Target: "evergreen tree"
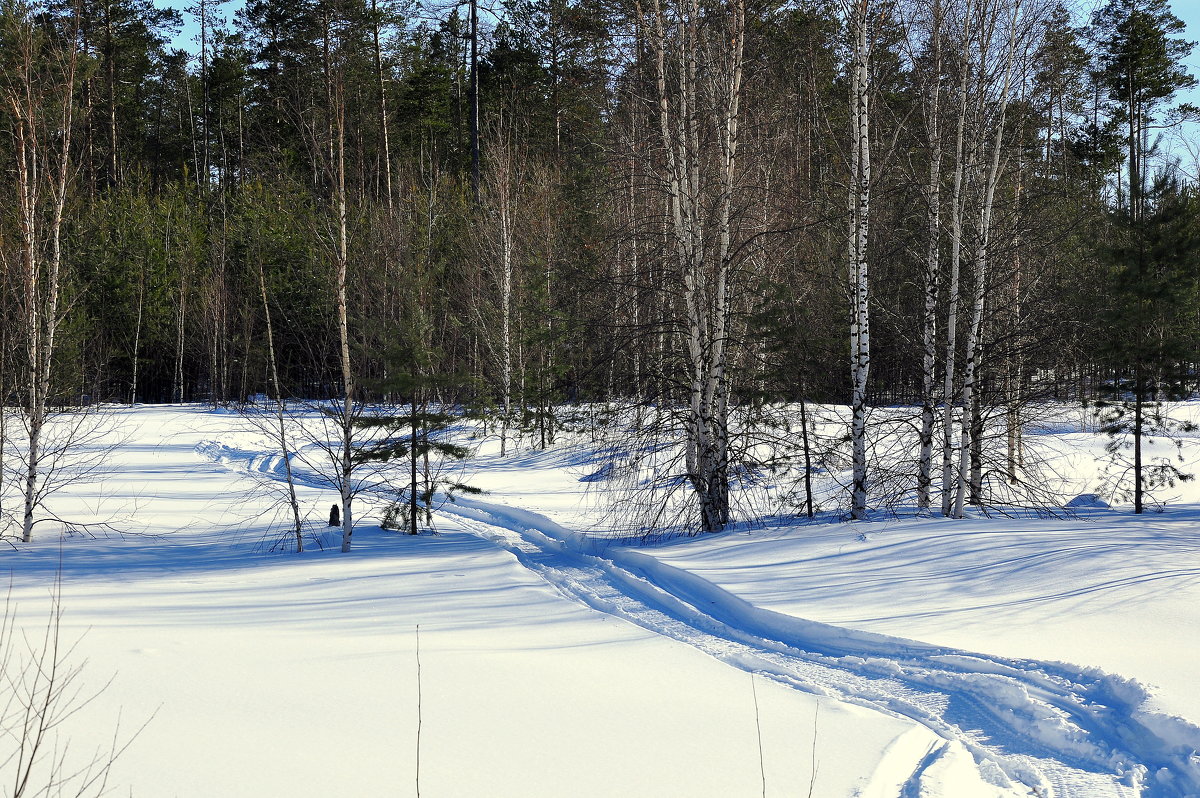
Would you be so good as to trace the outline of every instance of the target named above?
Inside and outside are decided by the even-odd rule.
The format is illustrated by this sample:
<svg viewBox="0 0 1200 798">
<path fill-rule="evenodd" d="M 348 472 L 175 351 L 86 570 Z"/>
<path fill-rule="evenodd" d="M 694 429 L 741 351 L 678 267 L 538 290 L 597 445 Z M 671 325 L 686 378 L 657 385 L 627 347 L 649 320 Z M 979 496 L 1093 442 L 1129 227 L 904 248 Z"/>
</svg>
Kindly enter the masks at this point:
<svg viewBox="0 0 1200 798">
<path fill-rule="evenodd" d="M 440 493 L 452 502 L 458 493 L 481 494 L 482 490 L 460 481 L 448 466 L 471 456 L 472 450 L 452 440 L 451 434 L 462 415 L 449 410 L 454 406 L 445 402 L 449 392 L 464 384 L 460 375 L 440 375 L 435 372 L 436 352 L 420 345 L 419 338 L 415 339 L 409 335 L 392 347 L 388 355 L 390 376 L 375 386 L 386 395 L 403 398 L 406 410 L 390 414 L 374 414 L 356 419 L 357 426 L 377 432 L 372 441 L 359 447 L 355 455 L 363 462 L 407 460 L 409 480 L 400 500 L 390 504 L 385 512 L 382 527 L 395 528 L 399 518 L 408 515 L 408 534 L 419 535 L 421 515 L 427 528 L 432 528 L 432 513 Z M 434 401 L 435 395 L 441 395 L 443 401 Z"/>
<path fill-rule="evenodd" d="M 1104 431 L 1112 437 L 1107 449 L 1118 469 L 1117 492 L 1132 494 L 1135 514 L 1143 512 L 1147 491 L 1189 478 L 1168 457 L 1146 457 L 1145 443 L 1192 427 L 1171 419 L 1162 401 L 1182 399 L 1193 388 L 1185 365 L 1195 361 L 1198 352 L 1196 327 L 1197 281 L 1200 276 L 1200 203 L 1192 190 L 1181 188 L 1175 181 L 1162 181 L 1148 196 L 1148 213 L 1132 225 L 1127 215 L 1117 215 L 1119 242 L 1108 254 L 1111 266 L 1106 294 L 1110 303 L 1105 310 L 1100 350 L 1117 375 L 1111 384 L 1110 397 L 1097 403 Z M 1127 481 L 1120 476 L 1131 471 L 1132 488 L 1126 490 Z"/>
<path fill-rule="evenodd" d="M 1100 46 L 1100 78 L 1116 105 L 1113 118 L 1124 125 L 1128 179 L 1126 205 L 1130 218 L 1138 221 L 1143 211 L 1148 157 L 1150 153 L 1150 132 L 1158 106 L 1174 97 L 1177 92 L 1196 85 L 1183 63 L 1195 45 L 1178 37 L 1185 28 L 1184 23 L 1171 12 L 1167 0 L 1110 0 L 1096 14 L 1093 20 Z"/>
<path fill-rule="evenodd" d="M 1108 355 L 1132 373 L 1131 419 L 1123 402 L 1109 408 L 1106 426 L 1113 434 L 1128 431 L 1133 434 L 1133 493 L 1135 514 L 1143 511 L 1145 489 L 1166 471 L 1145 468 L 1142 439 L 1164 426 L 1156 411 L 1147 413 L 1147 406 L 1170 385 L 1162 376 L 1171 356 L 1176 354 L 1170 314 L 1177 312 L 1174 281 L 1190 254 L 1189 238 L 1172 218 L 1179 207 L 1186 207 L 1190 200 L 1168 184 L 1154 190 L 1162 197 L 1156 209 L 1146 189 L 1151 130 L 1157 108 L 1196 82 L 1182 63 L 1194 45 L 1178 37 L 1185 25 L 1171 13 L 1167 0 L 1111 0 L 1096 13 L 1093 21 L 1101 45 L 1099 77 L 1115 103 L 1113 119 L 1123 126 L 1128 186 L 1115 225 L 1119 238 L 1111 256 L 1115 272 L 1112 287 L 1113 310 L 1107 324 L 1114 337 Z M 1115 389 L 1123 387 L 1119 378 Z"/>
<path fill-rule="evenodd" d="M 1083 45 L 1080 33 L 1072 24 L 1072 15 L 1065 5 L 1059 3 L 1044 24 L 1042 43 L 1035 56 L 1037 66 L 1034 78 L 1035 95 L 1044 109 L 1044 139 L 1040 148 L 1045 175 L 1066 179 L 1068 148 L 1073 120 L 1083 112 L 1083 104 L 1088 92 L 1089 55 Z"/>
</svg>

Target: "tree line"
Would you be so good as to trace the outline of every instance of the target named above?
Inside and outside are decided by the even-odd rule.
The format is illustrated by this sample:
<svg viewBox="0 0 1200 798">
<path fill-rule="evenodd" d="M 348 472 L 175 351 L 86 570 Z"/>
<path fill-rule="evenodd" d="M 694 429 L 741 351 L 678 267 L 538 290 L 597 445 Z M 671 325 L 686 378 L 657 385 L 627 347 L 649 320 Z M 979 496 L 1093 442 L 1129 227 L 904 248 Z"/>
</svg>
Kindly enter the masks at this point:
<svg viewBox="0 0 1200 798">
<path fill-rule="evenodd" d="M 1163 427 L 1157 403 L 1195 389 L 1197 283 L 1195 178 L 1170 158 L 1163 141 L 1194 112 L 1173 98 L 1195 82 L 1181 64 L 1192 48 L 1165 0 L 1109 0 L 1088 19 L 1056 0 L 534 0 L 428 8 L 390 0 L 252 0 L 230 15 L 219 0 L 197 0 L 187 11 L 198 30 L 192 50 L 171 47 L 183 16 L 143 0 L 0 1 L 0 396 L 4 398 L 6 478 L 25 498 L 15 514 L 28 538 L 39 487 L 40 433 L 53 409 L 97 402 L 241 402 L 258 395 L 330 400 L 339 407 L 343 484 L 349 484 L 362 413 L 373 403 L 471 405 L 495 418 L 504 444 L 520 429 L 548 445 L 563 405 L 609 401 L 668 413 L 682 448 L 679 469 L 700 529 L 717 531 L 732 520 L 730 473 L 755 456 L 745 429 L 769 407 L 846 404 L 847 513 L 862 518 L 882 500 L 870 439 L 872 408 L 907 406 L 916 438 L 899 493 L 921 509 L 956 517 L 1025 480 L 1022 435 L 1032 405 L 1047 398 L 1098 401 L 1110 430 L 1135 433 L 1135 506 L 1163 469 L 1142 461 L 1141 437 Z M 795 433 L 809 462 L 808 421 Z M 353 516 L 343 491 L 347 546 Z"/>
</svg>

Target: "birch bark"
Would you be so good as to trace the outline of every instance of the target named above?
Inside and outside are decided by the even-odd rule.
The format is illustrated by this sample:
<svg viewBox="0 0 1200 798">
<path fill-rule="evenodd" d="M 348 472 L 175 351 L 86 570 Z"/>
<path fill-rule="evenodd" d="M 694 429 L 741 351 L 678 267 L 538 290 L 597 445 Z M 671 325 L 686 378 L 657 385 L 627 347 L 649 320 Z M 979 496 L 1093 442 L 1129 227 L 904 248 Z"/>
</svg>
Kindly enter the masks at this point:
<svg viewBox="0 0 1200 798">
<path fill-rule="evenodd" d="M 508 433 L 512 417 L 513 358 L 512 343 L 513 250 L 513 223 L 509 182 L 506 178 L 504 189 L 500 192 L 498 214 L 500 240 L 501 336 L 501 371 L 502 409 L 501 456 L 506 456 Z"/>
<path fill-rule="evenodd" d="M 43 440 L 58 325 L 62 258 L 62 231 L 67 193 L 73 177 L 71 152 L 78 57 L 77 16 L 64 39 L 69 43 L 64 51 L 49 47 L 49 71 L 55 83 L 49 86 L 38 60 L 46 57 L 31 23 L 27 22 L 19 40 L 18 73 L 5 91 L 3 101 L 13 115 L 13 149 L 24 315 L 25 363 L 23 409 L 27 434 L 23 489 L 22 541 L 31 542 L 36 510 L 41 500 Z"/>
<path fill-rule="evenodd" d="M 733 263 L 733 203 L 736 190 L 745 27 L 745 0 L 733 0 L 718 12 L 703 10 L 697 0 L 685 0 L 675 7 L 671 22 L 661 0 L 654 0 L 651 13 L 660 135 L 666 159 L 664 181 L 667 191 L 670 228 L 668 237 L 678 272 L 678 285 L 684 316 L 688 401 L 684 416 L 686 473 L 698 504 L 700 527 L 705 531 L 719 531 L 730 519 L 727 351 L 729 332 L 731 267 Z M 715 166 L 715 174 L 705 169 L 710 152 Z M 705 148 L 708 141 L 716 141 L 716 153 Z M 708 26 L 719 26 L 719 32 L 709 34 Z"/>
<path fill-rule="evenodd" d="M 355 393 L 356 389 L 350 353 L 347 289 L 348 254 L 348 230 L 345 173 L 345 142 L 344 109 L 339 96 L 335 114 L 336 124 L 334 174 L 334 208 L 336 219 L 336 237 L 334 254 L 337 312 L 343 392 L 341 413 L 339 419 L 342 436 L 341 455 L 339 465 L 339 489 L 342 506 L 342 553 L 350 551 L 353 531 L 352 505 L 353 501 L 352 483 L 354 462 L 353 431 Z"/>
<path fill-rule="evenodd" d="M 856 0 L 850 11 L 851 52 L 849 104 L 852 142 L 851 155 L 851 180 L 848 200 L 850 221 L 848 242 L 852 305 L 850 341 L 851 353 L 851 430 L 853 480 L 851 516 L 856 519 L 864 518 L 867 511 L 867 487 L 868 471 L 866 435 L 867 393 L 870 359 L 869 268 L 867 253 L 870 214 L 871 184 L 870 122 L 869 93 L 870 89 L 868 20 L 869 0 Z"/>
<path fill-rule="evenodd" d="M 498 294 L 490 301 L 498 307 L 498 319 L 479 311 L 485 341 L 494 365 L 501 409 L 500 418 L 500 456 L 507 456 L 513 419 L 514 388 L 520 388 L 517 405 L 524 408 L 524 386 L 517 379 L 517 366 L 522 360 L 514 342 L 520 328 L 514 302 L 518 278 L 518 214 L 527 197 L 519 192 L 528 179 L 524 161 L 529 154 L 517 147 L 518 136 L 509 117 L 500 114 L 486 130 L 493 144 L 483 177 L 479 202 L 481 213 L 481 237 L 484 243 L 481 255 L 491 264 L 488 270 Z"/>
<path fill-rule="evenodd" d="M 374 70 L 376 74 L 379 97 L 378 109 L 382 151 L 381 156 L 385 182 L 384 189 L 386 206 L 390 214 L 393 210 L 393 186 L 387 103 L 387 84 L 381 49 L 381 19 L 377 0 L 371 0 L 371 8 Z"/>
<path fill-rule="evenodd" d="M 941 191 L 942 144 L 940 99 L 942 83 L 942 0 L 931 0 L 931 19 L 930 48 L 933 74 L 931 91 L 927 95 L 925 111 L 930 163 L 926 195 L 927 207 L 926 258 L 924 280 L 924 305 L 922 319 L 922 399 L 918 471 L 918 510 L 928 510 L 931 500 L 935 411 L 936 355 L 938 325 L 937 310 L 940 287 Z"/>
<path fill-rule="evenodd" d="M 968 93 L 974 67 L 972 55 L 974 7 L 973 0 L 967 0 L 964 11 L 957 112 L 954 174 L 951 201 L 950 244 L 947 325 L 943 379 L 942 458 L 941 511 L 944 516 L 952 515 L 954 495 L 954 395 L 956 373 L 958 314 L 961 297 L 960 282 L 962 256 L 965 180 L 972 154 L 968 152 L 967 135 L 968 107 Z"/>
<path fill-rule="evenodd" d="M 965 349 L 966 355 L 961 403 L 965 414 L 971 412 L 977 405 L 976 387 L 981 351 L 983 317 L 986 300 L 989 259 L 995 193 L 1000 174 L 1009 99 L 1014 69 L 1017 40 L 1017 24 L 1021 1 L 1016 0 L 1011 5 L 1002 81 L 988 169 L 984 183 L 984 192 L 979 214 L 979 239 L 973 259 L 974 292 L 971 322 Z M 982 435 L 981 423 L 968 424 L 964 415 L 962 434 L 960 438 L 957 487 L 952 515 L 961 519 L 969 486 L 972 427 L 975 437 Z"/>
</svg>

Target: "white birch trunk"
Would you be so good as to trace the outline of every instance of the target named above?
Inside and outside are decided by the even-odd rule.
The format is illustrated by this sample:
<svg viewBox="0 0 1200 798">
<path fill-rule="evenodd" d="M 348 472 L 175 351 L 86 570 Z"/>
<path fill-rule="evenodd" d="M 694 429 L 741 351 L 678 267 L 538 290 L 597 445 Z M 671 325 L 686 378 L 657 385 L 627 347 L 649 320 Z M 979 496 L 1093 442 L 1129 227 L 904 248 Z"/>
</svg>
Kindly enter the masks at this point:
<svg viewBox="0 0 1200 798">
<path fill-rule="evenodd" d="M 1022 332 L 1022 267 L 1021 250 L 1024 243 L 1019 235 L 1014 242 L 1014 267 L 1008 311 L 1010 350 L 1005 371 L 1007 474 L 1009 484 L 1019 484 L 1022 461 L 1022 433 L 1021 410 L 1023 377 Z M 1023 191 L 1023 174 L 1024 164 L 1019 159 L 1017 169 L 1016 203 L 1019 215 Z M 973 483 L 980 479 L 973 474 Z"/>
<path fill-rule="evenodd" d="M 342 535 L 341 552 L 350 552 L 353 530 L 353 518 L 352 514 L 354 457 L 353 434 L 355 386 L 351 361 L 348 322 L 347 278 L 348 262 L 348 229 L 345 178 L 345 142 L 344 109 L 339 96 L 335 116 L 336 120 L 334 174 L 334 209 L 336 216 L 335 269 L 337 310 L 343 392 L 342 407 L 339 420 L 342 436 L 338 480 L 342 509 Z"/>
<path fill-rule="evenodd" d="M 974 292 L 971 322 L 965 349 L 966 359 L 961 400 L 964 416 L 960 443 L 956 493 L 952 516 L 961 519 L 969 485 L 971 426 L 966 417 L 976 405 L 977 398 L 975 394 L 981 350 L 983 317 L 987 292 L 988 262 L 995 191 L 999 181 L 1008 103 L 1015 61 L 1017 38 L 1017 17 L 1020 7 L 1020 0 L 1016 0 L 1011 7 L 1003 77 L 990 160 L 984 186 L 984 194 L 979 214 L 979 241 L 973 258 Z"/>
<path fill-rule="evenodd" d="M 853 480 L 851 514 L 854 519 L 864 518 L 867 510 L 867 483 L 868 473 L 866 433 L 867 394 L 870 360 L 869 270 L 867 258 L 870 207 L 871 171 L 869 101 L 870 81 L 869 66 L 868 12 L 869 0 L 855 0 L 850 21 L 852 40 L 852 62 L 850 66 L 851 180 L 848 199 L 850 215 L 849 238 L 849 263 L 852 305 L 851 335 L 851 431 Z"/>
<path fill-rule="evenodd" d="M 669 242 L 675 255 L 684 317 L 689 400 L 685 417 L 685 468 L 699 507 L 701 529 L 719 531 L 729 520 L 729 468 L 727 352 L 730 299 L 729 277 L 732 264 L 732 203 L 736 186 L 739 113 L 745 24 L 744 0 L 732 0 L 722 30 L 711 38 L 703 28 L 709 21 L 697 0 L 687 0 L 678 7 L 674 36 L 667 36 L 667 16 L 660 1 L 654 0 L 652 15 L 659 126 L 666 158 L 666 180 L 670 226 Z M 715 186 L 704 168 L 704 117 L 710 117 L 717 146 Z M 669 42 L 676 73 L 675 87 L 668 89 L 666 62 Z M 715 228 L 715 252 L 707 251 L 705 230 Z M 715 203 L 705 202 L 715 189 Z M 703 109 L 701 100 L 707 100 L 712 106 Z"/>
<path fill-rule="evenodd" d="M 72 177 L 71 150 L 78 53 L 74 31 L 68 36 L 69 50 L 55 54 L 35 53 L 33 33 L 25 29 L 16 47 L 21 48 L 18 78 L 2 98 L 14 115 L 13 135 L 20 252 L 25 330 L 25 414 L 27 441 L 23 490 L 22 541 L 31 542 L 36 510 L 41 500 L 42 435 L 45 426 L 58 323 L 62 256 L 61 236 L 67 192 Z M 61 56 L 62 85 L 50 87 L 35 82 L 35 58 Z M 55 114 L 46 119 L 45 107 L 56 100 L 62 104 Z M 42 201 L 43 180 L 50 204 L 48 219 Z"/>
<path fill-rule="evenodd" d="M 386 206 L 390 214 L 393 210 L 393 187 L 387 103 L 387 92 L 386 73 L 382 61 L 380 27 L 380 19 L 376 0 L 371 0 L 374 69 L 376 74 L 379 97 L 379 122 L 381 138 L 383 167 L 385 182 L 384 187 Z"/>
<path fill-rule="evenodd" d="M 501 339 L 500 343 L 502 406 L 501 435 L 501 457 L 507 454 L 507 441 L 512 415 L 513 357 L 512 332 L 513 258 L 513 230 L 509 175 L 505 175 L 499 198 L 500 251 L 501 263 Z"/>
<path fill-rule="evenodd" d="M 28 119 L 18 115 L 15 148 L 18 161 L 17 180 L 22 238 L 23 286 L 25 306 L 25 420 L 27 440 L 23 492 L 22 541 L 31 542 L 40 462 L 40 437 L 45 411 L 39 377 L 43 338 L 41 332 L 41 260 L 39 256 L 39 214 L 38 191 L 40 151 L 31 104 Z"/>
<path fill-rule="evenodd" d="M 964 193 L 969 158 L 966 139 L 967 127 L 968 93 L 973 65 L 971 53 L 972 39 L 973 2 L 968 0 L 964 12 L 964 23 L 961 72 L 958 91 L 955 155 L 955 164 L 951 202 L 949 275 L 947 328 L 943 380 L 943 425 L 941 511 L 944 516 L 950 516 L 953 510 L 954 460 L 954 402 L 956 374 L 958 312 L 961 298 L 960 279 L 962 256 Z"/>
<path fill-rule="evenodd" d="M 930 44 L 932 57 L 933 85 L 925 106 L 930 158 L 929 177 L 926 190 L 927 210 L 927 237 L 924 282 L 924 304 L 922 320 L 922 403 L 920 425 L 917 504 L 919 510 L 927 511 L 931 503 L 935 406 L 937 323 L 937 306 L 940 287 L 941 175 L 942 153 L 940 100 L 942 81 L 942 0 L 932 0 L 932 19 Z"/>
</svg>

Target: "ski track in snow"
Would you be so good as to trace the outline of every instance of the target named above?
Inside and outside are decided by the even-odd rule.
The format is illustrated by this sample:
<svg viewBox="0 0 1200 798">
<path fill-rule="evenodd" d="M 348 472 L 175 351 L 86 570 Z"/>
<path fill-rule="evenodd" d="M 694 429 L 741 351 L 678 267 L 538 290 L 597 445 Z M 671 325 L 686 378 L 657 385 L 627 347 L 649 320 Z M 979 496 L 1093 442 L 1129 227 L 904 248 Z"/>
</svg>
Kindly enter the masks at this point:
<svg viewBox="0 0 1200 798">
<path fill-rule="evenodd" d="M 696 648 L 724 662 L 796 689 L 915 721 L 947 742 L 928 751 L 900 789 L 902 798 L 944 794 L 925 781 L 941 759 L 965 748 L 983 780 L 1013 794 L 1063 798 L 1183 798 L 1200 795 L 1200 728 L 1180 718 L 1145 711 L 1146 691 L 1136 682 L 1094 668 L 996 657 L 827 625 L 756 607 L 705 579 L 632 549 L 603 545 L 532 512 L 461 497 L 436 511 L 466 531 L 491 540 L 569 599 Z M 235 449 L 213 441 L 198 445 L 197 452 L 232 469 L 283 479 L 281 455 Z M 313 487 L 329 488 L 328 480 L 292 469 L 295 479 Z"/>
</svg>

